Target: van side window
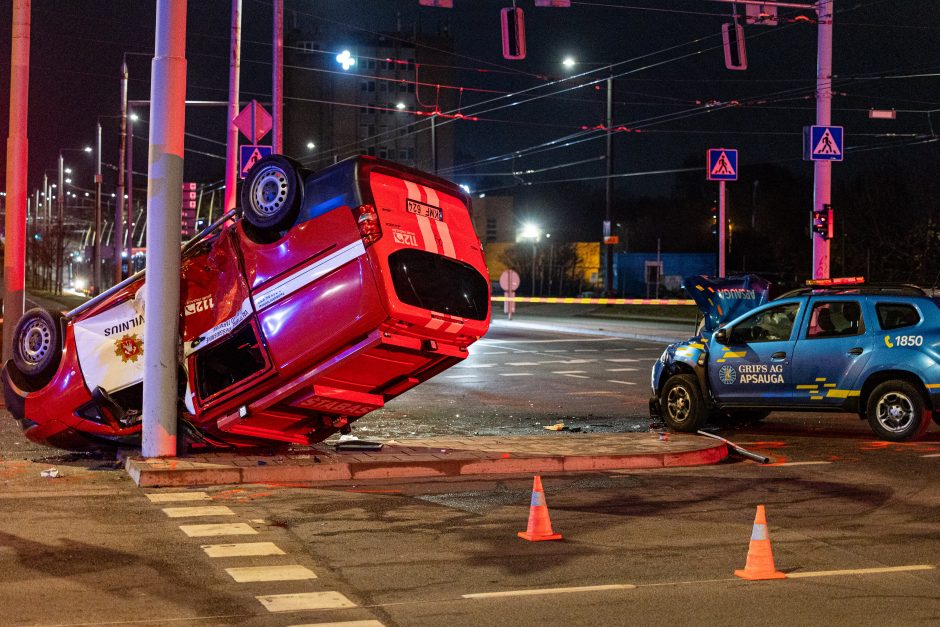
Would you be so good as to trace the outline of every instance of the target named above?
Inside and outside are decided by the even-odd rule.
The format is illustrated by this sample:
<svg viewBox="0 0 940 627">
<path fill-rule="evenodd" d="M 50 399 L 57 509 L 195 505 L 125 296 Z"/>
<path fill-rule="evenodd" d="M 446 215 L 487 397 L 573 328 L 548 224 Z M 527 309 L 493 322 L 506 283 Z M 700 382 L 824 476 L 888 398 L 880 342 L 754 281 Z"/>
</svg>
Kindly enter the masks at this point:
<svg viewBox="0 0 940 627">
<path fill-rule="evenodd" d="M 812 310 L 807 337 L 812 338 L 836 337 L 860 335 L 866 331 L 860 305 L 855 301 L 817 302 Z"/>
<path fill-rule="evenodd" d="M 920 314 L 914 306 L 900 303 L 881 303 L 876 305 L 876 310 L 880 326 L 884 330 L 890 330 L 914 325 L 920 322 Z"/>
<path fill-rule="evenodd" d="M 732 331 L 731 344 L 774 341 L 785 341 L 789 340 L 799 308 L 799 303 L 788 303 L 760 311 L 752 315 L 734 326 Z"/>
</svg>

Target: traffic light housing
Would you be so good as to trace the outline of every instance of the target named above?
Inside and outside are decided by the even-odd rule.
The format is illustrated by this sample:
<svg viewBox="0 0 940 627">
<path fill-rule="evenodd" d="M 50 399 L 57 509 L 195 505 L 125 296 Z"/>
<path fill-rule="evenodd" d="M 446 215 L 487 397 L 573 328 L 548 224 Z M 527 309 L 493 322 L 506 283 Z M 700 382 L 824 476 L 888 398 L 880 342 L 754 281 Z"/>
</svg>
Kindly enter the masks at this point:
<svg viewBox="0 0 940 627">
<path fill-rule="evenodd" d="M 717 204 L 712 204 L 711 209 L 711 233 L 714 237 L 718 235 L 718 208 Z"/>
<path fill-rule="evenodd" d="M 520 60 L 526 58 L 526 46 L 523 9 L 515 7 L 509 7 L 501 9 L 501 23 L 502 45 L 503 57 L 508 60 Z"/>
<path fill-rule="evenodd" d="M 833 212 L 830 204 L 824 204 L 822 210 L 813 210 L 812 217 L 811 229 L 813 233 L 818 234 L 824 239 L 831 239 L 833 235 L 833 228 L 832 224 Z"/>
</svg>

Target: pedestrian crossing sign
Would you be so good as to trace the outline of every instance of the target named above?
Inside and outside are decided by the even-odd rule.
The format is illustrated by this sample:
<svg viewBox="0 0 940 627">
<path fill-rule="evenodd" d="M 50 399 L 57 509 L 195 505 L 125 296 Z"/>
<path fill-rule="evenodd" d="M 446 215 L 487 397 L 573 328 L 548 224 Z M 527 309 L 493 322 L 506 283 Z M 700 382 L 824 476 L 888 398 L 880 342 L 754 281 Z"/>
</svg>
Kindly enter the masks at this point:
<svg viewBox="0 0 940 627">
<path fill-rule="evenodd" d="M 269 145 L 240 145 L 239 175 L 241 179 L 246 178 L 248 172 L 255 163 L 262 158 L 272 154 L 272 147 Z"/>
<path fill-rule="evenodd" d="M 707 154 L 708 158 L 707 180 L 730 181 L 737 180 L 738 162 L 738 153 L 737 149 L 716 148 L 708 150 Z"/>
<path fill-rule="evenodd" d="M 821 161 L 842 161 L 844 152 L 843 135 L 843 126 L 811 126 L 804 128 L 804 160 Z"/>
</svg>

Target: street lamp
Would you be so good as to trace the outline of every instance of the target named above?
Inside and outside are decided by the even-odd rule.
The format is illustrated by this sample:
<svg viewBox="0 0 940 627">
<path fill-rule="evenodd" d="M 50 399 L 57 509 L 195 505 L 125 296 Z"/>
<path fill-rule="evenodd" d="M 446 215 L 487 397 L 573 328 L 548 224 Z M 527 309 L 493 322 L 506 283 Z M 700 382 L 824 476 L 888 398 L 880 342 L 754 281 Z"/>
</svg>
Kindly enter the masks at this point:
<svg viewBox="0 0 940 627">
<path fill-rule="evenodd" d="M 353 57 L 348 49 L 347 49 L 336 55 L 336 60 L 342 67 L 344 71 L 348 71 L 350 68 L 356 64 L 356 59 Z"/>
<path fill-rule="evenodd" d="M 56 293 L 61 293 L 63 280 L 63 270 L 62 272 L 64 237 L 63 228 L 66 193 L 65 192 L 65 184 L 71 184 L 71 178 L 63 178 L 66 173 L 71 174 L 71 168 L 65 168 L 64 163 L 63 153 L 68 152 L 77 152 L 92 153 L 92 146 L 85 146 L 82 148 L 60 148 L 58 160 L 58 187 L 60 191 L 57 195 L 56 244 L 56 280 L 55 278 Z"/>
<path fill-rule="evenodd" d="M 532 283 L 531 288 L 531 296 L 535 297 L 536 271 L 536 249 L 540 233 L 539 225 L 529 222 L 523 224 L 522 230 L 518 238 L 524 240 L 532 239 L 532 270 L 531 279 Z"/>
<path fill-rule="evenodd" d="M 316 148 L 315 142 L 311 141 L 308 141 L 306 145 L 306 147 L 308 150 L 312 150 Z"/>
</svg>

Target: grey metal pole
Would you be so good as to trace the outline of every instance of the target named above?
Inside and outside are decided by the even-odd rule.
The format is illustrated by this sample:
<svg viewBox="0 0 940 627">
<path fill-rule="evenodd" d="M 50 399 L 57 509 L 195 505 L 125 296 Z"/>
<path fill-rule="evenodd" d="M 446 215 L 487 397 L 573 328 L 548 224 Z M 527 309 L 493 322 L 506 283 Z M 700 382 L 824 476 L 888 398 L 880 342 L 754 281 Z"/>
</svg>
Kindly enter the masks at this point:
<svg viewBox="0 0 940 627">
<path fill-rule="evenodd" d="M 133 261 L 133 241 L 134 223 L 133 218 L 134 212 L 133 203 L 134 197 L 133 178 L 133 138 L 133 119 L 132 110 L 129 106 L 128 111 L 127 125 L 126 176 L 127 214 L 127 226 L 128 232 L 127 243 L 128 273 L 129 275 L 134 273 L 132 265 Z"/>
<path fill-rule="evenodd" d="M 438 174 L 437 143 L 436 138 L 436 114 L 432 113 L 430 117 L 431 145 L 432 172 L 436 175 Z"/>
<path fill-rule="evenodd" d="M 114 284 L 119 284 L 123 280 L 122 267 L 122 257 L 124 234 L 124 176 L 127 136 L 127 104 L 128 70 L 126 62 L 123 62 L 121 70 L 120 111 L 120 130 L 119 153 L 117 172 L 116 201 L 114 215 L 113 251 L 115 264 L 114 271 Z"/>
<path fill-rule="evenodd" d="M 833 0 L 817 0 L 818 48 L 816 94 L 816 126 L 827 126 L 831 124 L 832 72 Z M 831 161 L 814 161 L 814 190 L 813 209 L 822 212 L 824 205 L 830 204 L 831 192 Z M 813 279 L 830 278 L 830 242 L 822 233 L 811 233 L 813 249 L 812 274 Z"/>
<path fill-rule="evenodd" d="M 95 185 L 95 206 L 94 229 L 95 236 L 93 242 L 93 295 L 97 295 L 101 293 L 102 289 L 101 262 L 101 241 L 102 237 L 101 226 L 102 220 L 101 199 L 102 179 L 101 164 L 102 128 L 99 120 L 96 127 L 96 162 Z"/>
<path fill-rule="evenodd" d="M 273 0 L 273 48 L 272 71 L 272 108 L 273 114 L 272 136 L 273 153 L 283 154 L 282 116 L 283 112 L 283 87 L 282 83 L 283 75 L 283 0 Z"/>
<path fill-rule="evenodd" d="M 225 212 L 234 209 L 236 205 L 237 162 L 238 140 L 238 130 L 234 122 L 239 112 L 240 41 L 241 35 L 241 16 L 242 4 L 241 0 L 232 0 L 230 66 L 228 106 L 226 123 L 227 133 L 226 167 L 225 178 Z"/>
<path fill-rule="evenodd" d="M 612 185 L 613 163 L 612 134 L 613 96 L 613 76 L 608 76 L 606 83 L 607 90 L 606 127 L 606 161 L 605 198 L 605 219 L 613 227 L 612 220 Z M 606 244 L 605 279 L 605 291 L 612 294 L 613 256 L 613 244 Z M 611 228 L 611 234 L 613 234 L 613 228 Z"/>
<path fill-rule="evenodd" d="M 147 200 L 147 235 L 148 257 L 145 294 L 143 410 L 142 421 L 142 453 L 144 457 L 171 456 L 176 455 L 177 407 L 177 381 L 179 338 L 177 324 L 179 313 L 181 258 L 179 244 L 182 193 L 186 74 L 185 42 L 187 0 L 157 0 L 155 51 L 152 68 Z"/>
<path fill-rule="evenodd" d="M 55 285 L 55 293 L 61 294 L 63 285 L 64 232 L 63 234 L 64 213 L 65 193 L 66 195 L 64 180 L 64 159 L 60 150 L 58 162 L 58 181 L 57 204 L 56 227 L 56 262 Z"/>
<path fill-rule="evenodd" d="M 726 277 L 726 186 L 725 180 L 719 180 L 719 213 L 718 218 L 719 252 L 718 273 L 721 278 Z"/>
</svg>

